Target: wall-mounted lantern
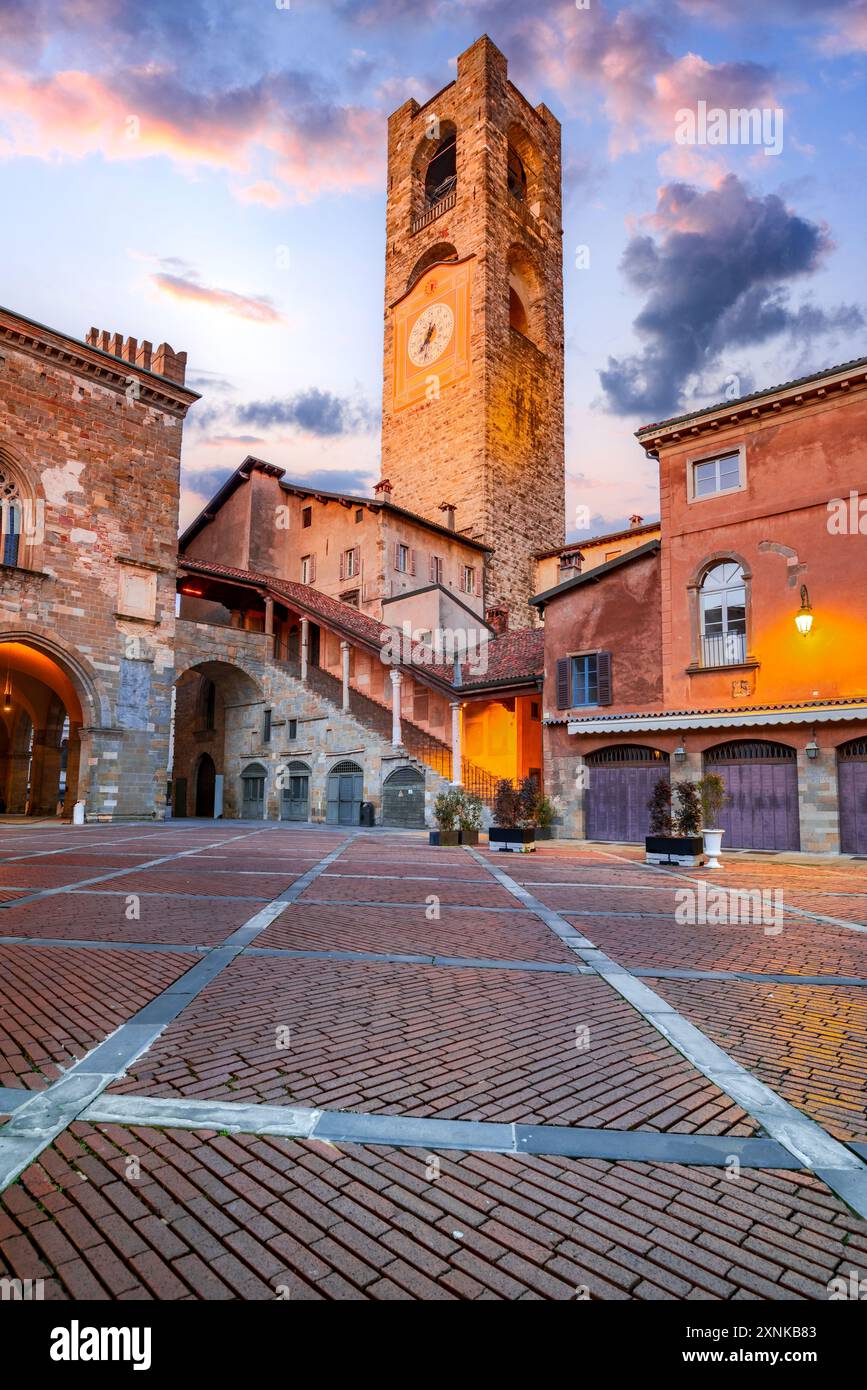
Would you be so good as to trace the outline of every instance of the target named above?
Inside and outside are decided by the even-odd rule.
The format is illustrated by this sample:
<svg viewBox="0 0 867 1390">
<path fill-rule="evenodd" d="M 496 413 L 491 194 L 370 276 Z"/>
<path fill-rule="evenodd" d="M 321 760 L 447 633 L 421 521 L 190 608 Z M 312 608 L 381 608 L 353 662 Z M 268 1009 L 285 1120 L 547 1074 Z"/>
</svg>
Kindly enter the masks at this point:
<svg viewBox="0 0 867 1390">
<path fill-rule="evenodd" d="M 816 759 L 819 754 L 819 747 L 814 737 L 805 745 L 806 756 L 811 759 Z"/>
<path fill-rule="evenodd" d="M 4 691 L 3 702 L 3 708 L 4 712 L 9 712 L 12 708 L 12 693 L 11 672 L 7 670 L 7 674 Z"/>
<path fill-rule="evenodd" d="M 800 634 L 805 637 L 810 633 L 813 622 L 813 614 L 807 587 L 804 583 L 801 587 L 801 606 L 795 617 L 796 626 Z"/>
<path fill-rule="evenodd" d="M 683 745 L 681 743 L 674 751 L 674 758 L 679 763 L 683 763 L 687 757 L 686 751 Z"/>
</svg>

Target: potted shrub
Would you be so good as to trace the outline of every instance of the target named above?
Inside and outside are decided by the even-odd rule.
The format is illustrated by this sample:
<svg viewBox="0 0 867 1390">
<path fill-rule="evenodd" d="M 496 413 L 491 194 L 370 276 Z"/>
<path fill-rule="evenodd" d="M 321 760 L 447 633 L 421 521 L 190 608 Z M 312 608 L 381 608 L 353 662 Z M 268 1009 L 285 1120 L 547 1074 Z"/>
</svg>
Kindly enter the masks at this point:
<svg viewBox="0 0 867 1390">
<path fill-rule="evenodd" d="M 530 799 L 528 794 L 523 795 L 507 778 L 498 782 L 495 794 L 493 810 L 493 824 L 489 831 L 489 847 L 493 849 L 510 852 L 514 849 L 524 850 L 528 846 L 533 847 L 535 840 L 535 827 L 525 824 L 525 819 L 530 809 Z M 531 784 L 536 795 L 535 783 Z"/>
<path fill-rule="evenodd" d="M 439 793 L 434 802 L 434 814 L 438 829 L 430 832 L 430 844 L 440 846 L 456 846 L 460 844 L 460 831 L 456 826 L 460 798 L 457 789 L 450 789 Z"/>
<path fill-rule="evenodd" d="M 552 824 L 556 815 L 556 807 L 549 797 L 543 795 L 539 797 L 536 809 L 536 839 L 552 839 Z"/>
<path fill-rule="evenodd" d="M 714 828 L 726 799 L 726 791 L 725 782 L 719 773 L 708 773 L 703 776 L 698 785 L 700 794 L 703 827 L 702 831 L 703 845 L 706 861 L 705 866 L 709 869 L 718 869 L 722 867 L 719 858 L 724 830 Z"/>
<path fill-rule="evenodd" d="M 650 811 L 650 833 L 645 839 L 647 863 L 671 863 L 693 867 L 701 863 L 703 844 L 700 833 L 701 823 L 701 804 L 698 784 L 686 781 L 675 784 L 674 791 L 675 808 L 672 814 L 672 790 L 667 778 L 659 777 L 648 804 Z"/>
<path fill-rule="evenodd" d="M 467 845 L 477 845 L 482 822 L 483 804 L 480 798 L 474 794 L 463 791 L 460 793 L 457 814 L 461 843 Z"/>
</svg>

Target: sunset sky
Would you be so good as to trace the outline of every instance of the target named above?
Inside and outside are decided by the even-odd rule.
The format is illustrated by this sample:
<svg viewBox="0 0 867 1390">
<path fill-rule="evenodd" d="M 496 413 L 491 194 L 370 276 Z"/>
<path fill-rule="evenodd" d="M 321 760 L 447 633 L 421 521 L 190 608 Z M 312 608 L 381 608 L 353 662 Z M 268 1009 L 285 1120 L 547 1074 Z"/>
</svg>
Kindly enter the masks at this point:
<svg viewBox="0 0 867 1390">
<path fill-rule="evenodd" d="M 0 0 L 0 302 L 79 338 L 92 326 L 188 351 L 188 382 L 203 394 L 185 429 L 183 523 L 249 452 L 334 490 L 368 491 L 378 474 L 383 299 L 385 135 L 387 115 L 411 95 L 423 102 L 455 76 L 455 57 L 485 31 L 508 55 L 511 76 L 534 105 L 543 99 L 563 121 L 566 326 L 567 526 L 572 535 L 616 528 L 631 512 L 657 515 L 656 475 L 632 436 L 638 425 L 721 399 L 734 381 L 741 394 L 867 353 L 864 259 L 867 181 L 867 0 L 662 0 L 658 3 L 420 0 L 146 0 Z M 769 157 L 757 146 L 686 146 L 676 142 L 676 113 L 701 101 L 712 107 L 767 107 L 784 112 L 782 154 Z M 577 508 L 587 508 L 590 525 L 575 527 Z M 590 266 L 575 265 L 585 245 Z"/>
</svg>

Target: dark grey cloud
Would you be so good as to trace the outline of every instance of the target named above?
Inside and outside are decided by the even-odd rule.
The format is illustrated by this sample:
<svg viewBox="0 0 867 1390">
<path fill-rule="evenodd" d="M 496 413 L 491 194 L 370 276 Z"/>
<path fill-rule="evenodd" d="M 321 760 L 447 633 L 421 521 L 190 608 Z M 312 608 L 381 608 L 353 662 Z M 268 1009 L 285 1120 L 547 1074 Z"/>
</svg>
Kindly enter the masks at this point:
<svg viewBox="0 0 867 1390">
<path fill-rule="evenodd" d="M 329 391 L 311 388 L 285 398 L 251 402 L 239 407 L 236 417 L 239 423 L 258 429 L 268 429 L 277 426 L 286 426 L 321 437 L 332 437 L 364 432 L 372 428 L 374 421 L 373 413 L 367 405 L 357 400 L 338 396 Z"/>
<path fill-rule="evenodd" d="M 826 227 L 793 213 L 777 195 L 754 196 L 735 175 L 729 175 L 718 187 L 704 191 L 678 182 L 662 189 L 656 215 L 657 235 L 638 234 L 629 241 L 620 266 L 629 285 L 646 299 L 633 327 L 645 345 L 639 352 L 623 358 L 611 358 L 599 374 L 609 409 L 615 413 L 654 418 L 675 413 L 681 406 L 690 378 L 708 373 L 728 350 L 758 344 L 786 332 L 796 341 L 864 326 L 861 310 L 851 305 L 825 309 L 810 304 L 792 307 L 788 287 L 817 271 L 832 244 Z"/>
</svg>

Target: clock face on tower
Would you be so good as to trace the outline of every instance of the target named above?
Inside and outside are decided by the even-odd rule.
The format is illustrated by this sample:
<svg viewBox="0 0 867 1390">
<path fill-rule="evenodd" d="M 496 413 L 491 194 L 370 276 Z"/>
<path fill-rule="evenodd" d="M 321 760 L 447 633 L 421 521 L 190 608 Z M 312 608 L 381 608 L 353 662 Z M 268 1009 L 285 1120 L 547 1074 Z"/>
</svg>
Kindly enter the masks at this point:
<svg viewBox="0 0 867 1390">
<path fill-rule="evenodd" d="M 422 402 L 438 400 L 444 390 L 466 379 L 470 371 L 470 310 L 472 257 L 463 260 L 446 262 L 430 266 L 411 288 L 392 308 L 394 368 L 392 410 L 399 411 Z"/>
<path fill-rule="evenodd" d="M 426 366 L 432 364 L 442 357 L 452 338 L 454 330 L 454 314 L 448 304 L 441 302 L 427 307 L 419 314 L 410 330 L 407 349 L 410 361 L 416 366 Z"/>
</svg>

